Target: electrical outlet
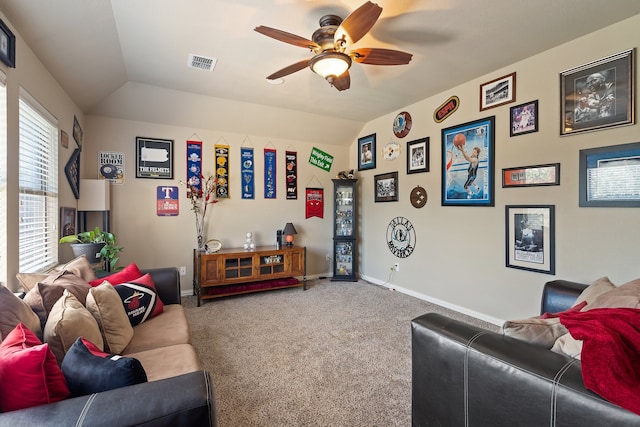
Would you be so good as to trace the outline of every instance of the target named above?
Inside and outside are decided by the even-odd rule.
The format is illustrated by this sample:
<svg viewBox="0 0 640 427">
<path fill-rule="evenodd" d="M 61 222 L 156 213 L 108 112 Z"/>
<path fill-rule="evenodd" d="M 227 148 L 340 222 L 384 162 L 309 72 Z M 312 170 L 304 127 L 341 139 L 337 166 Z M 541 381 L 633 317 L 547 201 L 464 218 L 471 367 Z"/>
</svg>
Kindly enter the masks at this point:
<svg viewBox="0 0 640 427">
<path fill-rule="evenodd" d="M 393 266 L 394 271 L 399 272 L 399 263 L 394 263 L 394 268 Z"/>
<path fill-rule="evenodd" d="M 331 257 L 329 253 L 326 253 L 325 256 L 326 261 L 329 262 L 331 261 Z"/>
<path fill-rule="evenodd" d="M 186 266 L 181 266 L 179 269 L 179 271 L 181 276 L 185 276 L 187 273 Z"/>
</svg>

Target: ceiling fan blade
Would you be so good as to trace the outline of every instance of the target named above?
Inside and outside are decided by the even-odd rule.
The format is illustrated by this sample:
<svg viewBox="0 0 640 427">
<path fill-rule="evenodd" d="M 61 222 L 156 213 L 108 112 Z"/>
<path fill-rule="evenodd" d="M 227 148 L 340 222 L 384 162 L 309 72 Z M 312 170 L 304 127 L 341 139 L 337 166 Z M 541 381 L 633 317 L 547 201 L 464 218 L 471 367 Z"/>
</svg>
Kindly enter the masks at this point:
<svg viewBox="0 0 640 427">
<path fill-rule="evenodd" d="M 335 41 L 344 38 L 348 44 L 353 44 L 360 40 L 363 36 L 367 34 L 377 21 L 382 11 L 382 8 L 372 2 L 368 1 L 354 11 L 344 19 L 336 31 L 334 38 Z"/>
<path fill-rule="evenodd" d="M 378 48 L 361 48 L 353 50 L 348 53 L 352 58 L 355 61 L 359 63 L 374 65 L 401 65 L 408 64 L 411 60 L 413 55 L 409 53 L 390 49 Z"/>
<path fill-rule="evenodd" d="M 344 73 L 337 77 L 333 77 L 330 81 L 331 85 L 335 87 L 338 91 L 342 91 L 350 88 L 350 75 L 348 71 L 345 71 Z"/>
<path fill-rule="evenodd" d="M 292 64 L 272 74 L 267 77 L 268 80 L 274 80 L 288 75 L 301 70 L 309 66 L 309 59 L 305 59 L 294 64 Z"/>
<path fill-rule="evenodd" d="M 313 41 L 287 32 L 269 27 L 263 26 L 259 26 L 254 29 L 257 32 L 280 41 L 294 45 L 312 50 L 318 49 L 319 45 Z"/>
</svg>

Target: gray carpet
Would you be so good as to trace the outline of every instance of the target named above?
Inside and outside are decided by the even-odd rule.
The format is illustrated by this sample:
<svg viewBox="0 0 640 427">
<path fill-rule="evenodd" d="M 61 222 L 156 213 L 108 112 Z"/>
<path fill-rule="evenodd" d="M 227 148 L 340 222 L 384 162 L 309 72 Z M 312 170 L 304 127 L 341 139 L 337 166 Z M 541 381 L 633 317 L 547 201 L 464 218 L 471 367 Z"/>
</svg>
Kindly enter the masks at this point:
<svg viewBox="0 0 640 427">
<path fill-rule="evenodd" d="M 182 298 L 192 330 L 192 340 L 206 369 L 211 373 L 215 391 L 219 427 L 285 426 L 411 426 L 411 359 L 410 320 L 427 312 L 437 312 L 495 330 L 495 326 L 443 308 L 398 292 L 364 282 L 332 282 L 325 279 L 309 281 L 307 292 L 299 288 L 263 292 L 210 300 L 197 307 L 195 297 Z"/>
</svg>

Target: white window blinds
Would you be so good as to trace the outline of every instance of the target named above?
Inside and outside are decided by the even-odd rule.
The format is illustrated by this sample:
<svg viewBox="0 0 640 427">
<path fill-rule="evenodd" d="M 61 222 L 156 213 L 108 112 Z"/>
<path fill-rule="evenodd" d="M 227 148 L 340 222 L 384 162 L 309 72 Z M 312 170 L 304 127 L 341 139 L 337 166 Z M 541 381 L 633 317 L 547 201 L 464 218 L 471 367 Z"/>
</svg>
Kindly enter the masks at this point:
<svg viewBox="0 0 640 427">
<path fill-rule="evenodd" d="M 19 272 L 35 272 L 54 266 L 58 261 L 58 167 L 57 150 L 58 138 L 57 121 L 25 91 L 21 91 L 19 106 Z"/>
<path fill-rule="evenodd" d="M 6 161 L 7 155 L 7 121 L 6 106 L 7 102 L 6 93 L 6 75 L 0 71 L 0 235 L 7 236 L 6 214 L 7 216 L 7 196 L 6 192 L 7 178 L 7 165 Z M 7 262 L 6 255 L 7 243 L 5 238 L 0 244 L 0 282 L 7 284 Z"/>
</svg>

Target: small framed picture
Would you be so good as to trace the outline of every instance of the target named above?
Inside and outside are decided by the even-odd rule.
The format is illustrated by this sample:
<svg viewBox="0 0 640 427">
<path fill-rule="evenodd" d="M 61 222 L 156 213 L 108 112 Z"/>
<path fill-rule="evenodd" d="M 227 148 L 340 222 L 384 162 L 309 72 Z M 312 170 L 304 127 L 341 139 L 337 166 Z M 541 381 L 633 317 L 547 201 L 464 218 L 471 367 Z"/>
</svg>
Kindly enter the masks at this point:
<svg viewBox="0 0 640 427">
<path fill-rule="evenodd" d="M 640 142 L 580 150 L 579 156 L 579 207 L 640 207 Z"/>
<path fill-rule="evenodd" d="M 442 206 L 494 206 L 495 168 L 495 116 L 489 117 L 442 129 L 442 158 L 440 167 L 442 172 Z"/>
<path fill-rule="evenodd" d="M 75 198 L 75 199 L 79 199 L 80 195 L 80 149 L 76 148 L 71 155 L 65 166 L 64 171 Z"/>
<path fill-rule="evenodd" d="M 374 177 L 375 202 L 383 202 L 398 201 L 398 171 L 376 175 Z"/>
<path fill-rule="evenodd" d="M 555 271 L 555 205 L 537 205 L 525 206 L 507 205 L 505 213 L 506 237 L 506 267 L 507 267 L 554 275 Z"/>
<path fill-rule="evenodd" d="M 372 134 L 358 139 L 359 159 L 358 170 L 376 169 L 376 134 Z"/>
<path fill-rule="evenodd" d="M 16 41 L 15 36 L 4 22 L 0 19 L 0 60 L 4 63 L 11 68 L 15 68 Z"/>
<path fill-rule="evenodd" d="M 63 148 L 68 149 L 69 143 L 69 138 L 67 132 L 61 129 L 60 132 L 60 141 Z"/>
<path fill-rule="evenodd" d="M 631 49 L 590 63 L 564 71 L 560 74 L 561 118 L 561 135 L 566 135 L 635 123 L 634 108 L 635 91 L 633 79 L 635 74 L 634 69 L 634 59 L 635 49 Z"/>
<path fill-rule="evenodd" d="M 82 151 L 83 135 L 83 131 L 76 116 L 74 114 L 73 135 L 74 139 L 78 148 Z"/>
<path fill-rule="evenodd" d="M 77 234 L 76 227 L 76 209 L 69 207 L 60 207 L 60 238 L 70 235 Z"/>
<path fill-rule="evenodd" d="M 480 85 L 480 111 L 496 107 L 516 101 L 516 74 L 515 72 Z"/>
<path fill-rule="evenodd" d="M 538 100 L 518 105 L 510 108 L 510 137 L 531 133 L 538 131 Z"/>
<path fill-rule="evenodd" d="M 548 186 L 560 185 L 560 163 L 552 164 L 506 168 L 502 169 L 502 188 L 515 187 Z"/>
<path fill-rule="evenodd" d="M 136 137 L 136 178 L 173 179 L 173 140 L 158 139 L 156 138 Z"/>
<path fill-rule="evenodd" d="M 420 173 L 429 171 L 429 163 L 430 159 L 429 154 L 429 137 L 424 138 L 408 142 L 407 143 L 407 174 Z"/>
</svg>

